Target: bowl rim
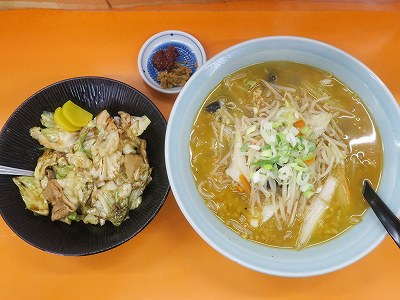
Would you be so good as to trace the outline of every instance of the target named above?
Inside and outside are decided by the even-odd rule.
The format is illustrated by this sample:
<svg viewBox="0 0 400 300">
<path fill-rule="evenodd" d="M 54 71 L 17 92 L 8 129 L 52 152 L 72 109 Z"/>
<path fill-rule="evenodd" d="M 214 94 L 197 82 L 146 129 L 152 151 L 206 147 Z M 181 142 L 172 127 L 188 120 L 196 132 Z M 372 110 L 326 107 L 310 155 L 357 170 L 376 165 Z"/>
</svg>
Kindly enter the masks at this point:
<svg viewBox="0 0 400 300">
<path fill-rule="evenodd" d="M 2 209 L 0 209 L 0 214 L 3 220 L 12 231 L 22 240 L 35 248 L 39 249 L 48 253 L 65 256 L 86 256 L 101 253 L 115 248 L 129 241 L 145 229 L 157 215 L 163 206 L 170 192 L 170 185 L 168 180 L 166 188 L 163 192 L 163 195 L 156 209 L 152 213 L 151 217 L 145 221 L 145 223 L 133 233 L 123 239 L 116 241 L 105 247 L 102 247 L 98 249 L 93 249 L 88 251 L 70 252 L 64 251 L 66 252 L 57 251 L 44 247 L 26 238 L 24 234 L 22 234 L 12 226 L 7 218 L 4 217 Z M 68 82 L 84 80 L 96 80 L 105 81 L 119 85 L 131 90 L 142 97 L 160 117 L 160 121 L 167 127 L 167 121 L 164 115 L 151 99 L 145 95 L 139 90 L 128 84 L 118 80 L 102 76 L 96 76 L 88 75 L 86 76 L 79 76 L 67 78 L 49 84 L 28 96 L 10 115 L 0 130 L 0 139 L 3 140 L 3 134 L 7 129 L 15 114 L 17 114 L 31 99 L 44 92 L 48 89 L 58 85 L 67 83 Z M 89 226 L 98 226 L 96 225 L 86 224 Z M 167 173 L 166 175 L 166 181 L 167 179 Z"/>
<path fill-rule="evenodd" d="M 150 37 L 146 41 L 142 46 L 139 52 L 137 63 L 139 72 L 142 78 L 146 83 L 150 87 L 162 93 L 171 94 L 179 94 L 183 87 L 177 87 L 166 89 L 161 88 L 157 83 L 157 85 L 151 80 L 147 77 L 142 66 L 143 62 L 143 57 L 146 50 L 149 46 L 159 38 L 167 35 L 176 34 L 180 35 L 184 38 L 189 40 L 197 46 L 201 56 L 203 63 L 199 65 L 195 73 L 196 73 L 199 68 L 207 61 L 206 54 L 203 46 L 197 38 L 190 34 L 186 32 L 179 30 L 166 30 L 157 33 Z M 191 50 L 193 47 L 185 43 L 183 44 L 187 45 Z M 194 75 L 192 73 L 191 77 Z"/>
<path fill-rule="evenodd" d="M 196 232 L 212 247 L 223 255 L 245 267 L 264 273 L 281 276 L 290 277 L 302 277 L 320 275 L 340 269 L 353 263 L 366 255 L 382 242 L 386 235 L 385 231 L 377 219 L 374 224 L 381 227 L 375 228 L 378 233 L 376 240 L 369 243 L 363 244 L 364 249 L 350 258 L 330 266 L 326 266 L 322 269 L 318 269 L 303 271 L 296 271 L 285 269 L 279 270 L 273 269 L 250 262 L 227 251 L 222 244 L 213 237 L 208 236 L 203 227 L 207 225 L 200 225 L 198 221 L 195 217 L 191 215 L 187 206 L 187 199 L 191 191 L 185 190 L 186 194 L 184 196 L 179 183 L 175 177 L 176 171 L 171 164 L 171 159 L 174 150 L 172 144 L 174 132 L 174 128 L 183 124 L 175 125 L 177 121 L 180 107 L 188 104 L 184 102 L 186 91 L 190 89 L 192 84 L 196 84 L 203 72 L 213 75 L 219 66 L 229 62 L 230 56 L 233 52 L 252 44 L 274 42 L 289 42 L 289 46 L 294 46 L 290 43 L 297 42 L 315 45 L 328 50 L 350 61 L 360 69 L 366 71 L 377 86 L 384 95 L 387 103 L 395 108 L 393 113 L 400 117 L 400 109 L 398 104 L 393 96 L 383 82 L 365 65 L 357 59 L 346 52 L 329 44 L 316 40 L 308 38 L 295 36 L 271 36 L 257 38 L 245 41 L 232 46 L 222 51 L 213 57 L 194 74 L 191 79 L 189 84 L 185 85 L 176 100 L 172 109 L 169 119 L 166 136 L 166 165 L 172 191 L 179 207 L 186 218 Z M 304 249 L 298 252 L 309 251 L 321 246 L 317 246 Z M 396 207 L 397 215 L 400 211 L 400 207 Z M 204 100 L 202 100 L 197 107 L 198 110 Z M 231 234 L 228 239 L 236 239 Z M 215 229 L 213 233 L 222 228 Z M 191 126 L 194 120 L 195 116 L 194 114 Z M 339 236 L 333 240 L 340 239 Z M 330 241 L 324 244 L 333 243 Z M 190 147 L 185 144 L 184 147 Z M 381 189 L 381 183 L 378 188 Z M 381 130 L 380 126 L 376 127 Z M 400 140 L 399 136 L 395 137 Z"/>
</svg>

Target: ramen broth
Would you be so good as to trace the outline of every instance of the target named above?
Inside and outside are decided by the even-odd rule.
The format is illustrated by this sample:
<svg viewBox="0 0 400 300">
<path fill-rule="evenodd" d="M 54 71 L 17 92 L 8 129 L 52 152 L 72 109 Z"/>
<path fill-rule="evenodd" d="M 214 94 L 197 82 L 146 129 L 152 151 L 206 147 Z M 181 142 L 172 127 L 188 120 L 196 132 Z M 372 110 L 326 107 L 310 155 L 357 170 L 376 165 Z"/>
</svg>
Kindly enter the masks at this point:
<svg viewBox="0 0 400 300">
<path fill-rule="evenodd" d="M 263 223 L 259 217 L 262 213 L 258 205 L 251 207 L 248 194 L 239 187 L 226 172 L 230 157 L 222 163 L 219 172 L 211 174 L 233 146 L 232 141 L 215 130 L 212 125 L 215 120 L 215 114 L 204 108 L 217 101 L 225 101 L 231 115 L 236 118 L 244 116 L 251 117 L 254 113 L 254 94 L 262 79 L 270 83 L 277 91 L 284 93 L 279 87 L 289 87 L 306 94 L 311 99 L 324 95 L 329 95 L 329 99 L 318 104 L 337 108 L 336 122 L 340 129 L 342 141 L 347 144 L 348 149 L 343 168 L 336 167 L 330 172 L 339 182 L 329 207 L 318 222 L 306 246 L 316 245 L 331 239 L 360 222 L 368 206 L 362 196 L 362 180 L 369 179 L 373 186 L 377 187 L 382 171 L 383 150 L 379 133 L 369 113 L 357 95 L 330 73 L 306 65 L 290 62 L 267 62 L 246 67 L 224 78 L 206 98 L 195 119 L 192 130 L 190 144 L 192 172 L 199 191 L 207 205 L 221 221 L 238 234 L 247 239 L 269 246 L 287 248 L 295 248 L 303 218 L 301 213 L 295 214 L 293 222 L 282 220 L 278 222 L 275 215 Z M 312 197 L 307 200 L 307 206 L 314 199 Z M 263 94 L 267 92 L 265 87 L 261 87 Z"/>
</svg>

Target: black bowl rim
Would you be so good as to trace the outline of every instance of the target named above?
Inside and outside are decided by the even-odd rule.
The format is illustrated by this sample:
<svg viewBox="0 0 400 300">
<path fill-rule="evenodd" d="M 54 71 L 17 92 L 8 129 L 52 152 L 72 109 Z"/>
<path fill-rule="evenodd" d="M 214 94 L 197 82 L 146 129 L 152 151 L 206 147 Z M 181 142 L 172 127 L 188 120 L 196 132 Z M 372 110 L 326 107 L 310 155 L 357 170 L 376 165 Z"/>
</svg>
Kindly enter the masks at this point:
<svg viewBox="0 0 400 300">
<path fill-rule="evenodd" d="M 60 84 L 77 80 L 103 80 L 125 86 L 129 89 L 133 90 L 147 100 L 151 107 L 160 115 L 162 123 L 167 127 L 167 121 L 164 115 L 151 99 L 135 88 L 128 84 L 118 80 L 102 76 L 95 76 L 89 75 L 87 76 L 77 76 L 64 79 L 51 83 L 32 94 L 21 103 L 11 114 L 7 119 L 0 131 L 0 140 L 2 140 L 4 131 L 5 131 L 14 115 L 20 110 L 33 98 L 38 94 L 52 87 Z M 73 253 L 63 253 L 50 250 L 35 244 L 30 241 L 16 231 L 3 216 L 2 210 L 0 208 L 0 214 L 3 220 L 12 231 L 20 238 L 28 244 L 47 253 L 63 256 L 86 256 L 101 253 L 115 248 L 127 242 L 137 235 L 146 228 L 159 212 L 164 204 L 171 190 L 167 174 L 166 176 L 168 184 L 159 205 L 152 215 L 140 229 L 130 236 L 107 247 L 102 248 L 98 250 L 94 250 L 85 252 Z"/>
</svg>

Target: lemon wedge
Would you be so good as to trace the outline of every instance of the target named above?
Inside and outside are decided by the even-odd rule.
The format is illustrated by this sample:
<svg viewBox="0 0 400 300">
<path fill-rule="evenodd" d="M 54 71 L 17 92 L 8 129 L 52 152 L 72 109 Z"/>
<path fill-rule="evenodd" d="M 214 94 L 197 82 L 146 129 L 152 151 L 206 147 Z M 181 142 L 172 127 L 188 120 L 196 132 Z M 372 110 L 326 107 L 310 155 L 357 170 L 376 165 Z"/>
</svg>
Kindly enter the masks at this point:
<svg viewBox="0 0 400 300">
<path fill-rule="evenodd" d="M 72 126 L 80 128 L 88 125 L 88 123 L 92 120 L 93 116 L 91 113 L 85 110 L 71 101 L 69 99 L 62 107 L 62 113 L 65 118 Z"/>
<path fill-rule="evenodd" d="M 55 121 L 59 126 L 65 130 L 72 132 L 76 131 L 80 129 L 80 127 L 75 126 L 70 123 L 65 117 L 64 115 L 61 107 L 59 107 L 55 110 L 54 115 L 54 119 Z"/>
</svg>

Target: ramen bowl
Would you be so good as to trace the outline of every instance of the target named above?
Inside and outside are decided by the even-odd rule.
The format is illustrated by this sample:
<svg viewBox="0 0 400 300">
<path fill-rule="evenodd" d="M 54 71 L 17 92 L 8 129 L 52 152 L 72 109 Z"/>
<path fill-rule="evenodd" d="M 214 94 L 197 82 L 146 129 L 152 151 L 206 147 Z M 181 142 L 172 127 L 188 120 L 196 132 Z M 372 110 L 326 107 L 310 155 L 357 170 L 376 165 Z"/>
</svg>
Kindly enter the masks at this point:
<svg viewBox="0 0 400 300">
<path fill-rule="evenodd" d="M 382 175 L 377 192 L 390 208 L 398 215 L 400 211 L 400 203 L 396 197 L 400 192 L 400 186 L 395 184 L 398 176 L 400 153 L 400 126 L 398 122 L 400 115 L 398 104 L 382 81 L 366 66 L 350 55 L 330 45 L 317 41 L 304 38 L 283 36 L 261 38 L 243 42 L 225 50 L 215 56 L 197 71 L 183 88 L 174 105 L 168 123 L 166 137 L 166 165 L 172 191 L 182 212 L 195 231 L 212 247 L 223 255 L 243 266 L 267 274 L 290 277 L 304 277 L 329 273 L 349 265 L 371 252 L 386 237 L 386 232 L 370 208 L 364 213 L 362 222 L 352 227 L 336 237 L 324 243 L 298 250 L 270 247 L 244 239 L 226 226 L 206 205 L 196 188 L 191 168 L 189 144 L 192 127 L 198 112 L 205 99 L 223 78 L 246 66 L 269 61 L 290 61 L 309 65 L 330 72 L 360 97 L 372 116 L 380 133 L 384 150 Z"/>
</svg>

